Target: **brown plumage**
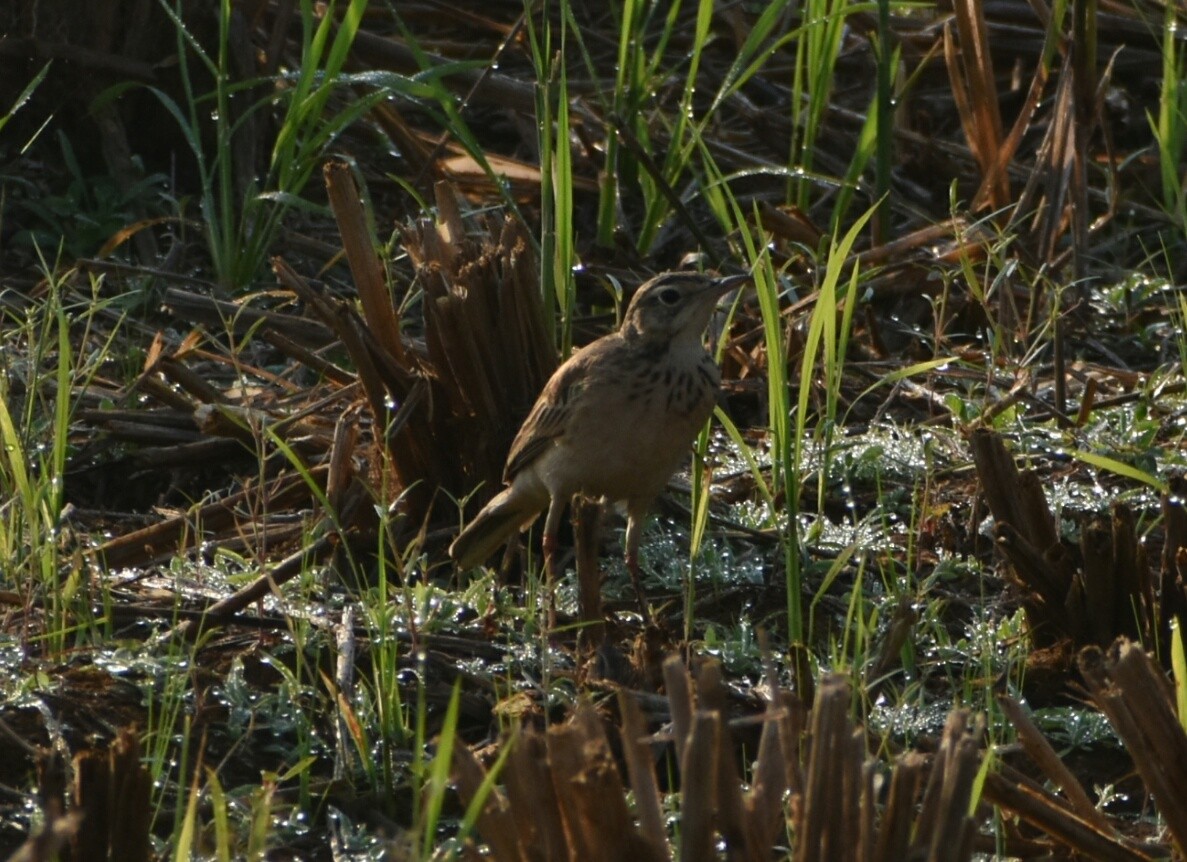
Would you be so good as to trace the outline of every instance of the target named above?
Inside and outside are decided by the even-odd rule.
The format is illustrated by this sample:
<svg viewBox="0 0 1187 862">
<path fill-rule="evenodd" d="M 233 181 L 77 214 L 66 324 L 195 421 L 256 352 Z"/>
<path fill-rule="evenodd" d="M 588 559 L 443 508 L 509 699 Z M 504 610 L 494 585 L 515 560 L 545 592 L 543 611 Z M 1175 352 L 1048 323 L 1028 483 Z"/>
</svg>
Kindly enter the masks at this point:
<svg viewBox="0 0 1187 862">
<path fill-rule="evenodd" d="M 637 556 L 642 520 L 712 412 L 719 386 L 719 372 L 701 337 L 719 297 L 750 278 L 746 276 L 719 278 L 687 271 L 662 273 L 641 286 L 632 298 L 620 328 L 574 353 L 550 378 L 512 443 L 503 478 L 508 487 L 492 499 L 454 541 L 448 552 L 462 569 L 477 566 L 515 533 L 531 524 L 543 509 L 548 508 L 543 540 L 545 556 L 550 567 L 560 520 L 566 504 L 576 494 L 625 502 L 628 518 L 625 546 L 627 563 L 637 584 Z"/>
</svg>

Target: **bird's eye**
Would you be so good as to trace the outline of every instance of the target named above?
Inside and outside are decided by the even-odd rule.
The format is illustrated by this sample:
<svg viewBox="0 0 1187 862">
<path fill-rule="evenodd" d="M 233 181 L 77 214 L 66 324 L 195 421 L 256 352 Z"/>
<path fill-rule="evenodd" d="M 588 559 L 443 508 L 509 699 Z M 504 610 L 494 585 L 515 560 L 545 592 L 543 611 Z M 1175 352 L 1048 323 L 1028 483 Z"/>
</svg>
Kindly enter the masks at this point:
<svg viewBox="0 0 1187 862">
<path fill-rule="evenodd" d="M 675 288 L 666 288 L 658 294 L 660 300 L 666 305 L 675 305 L 679 300 L 681 295 L 679 290 Z"/>
</svg>

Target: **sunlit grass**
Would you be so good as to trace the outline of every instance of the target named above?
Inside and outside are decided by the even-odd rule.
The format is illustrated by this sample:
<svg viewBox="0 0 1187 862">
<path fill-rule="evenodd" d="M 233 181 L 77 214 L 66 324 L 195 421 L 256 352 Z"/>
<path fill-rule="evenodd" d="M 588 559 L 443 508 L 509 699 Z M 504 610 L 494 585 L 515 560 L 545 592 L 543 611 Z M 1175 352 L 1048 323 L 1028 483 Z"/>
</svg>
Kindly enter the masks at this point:
<svg viewBox="0 0 1187 862">
<path fill-rule="evenodd" d="M 95 323 L 107 304 L 97 295 L 75 298 L 65 286 L 66 271 L 42 258 L 48 289 L 45 299 L 21 312 L 7 309 L 0 363 L 0 558 L 3 583 L 46 611 L 45 646 L 51 654 L 60 654 L 71 641 L 88 641 L 93 624 L 89 571 L 70 545 L 71 534 L 67 520 L 65 489 L 67 461 L 71 451 L 71 422 L 77 406 L 72 393 L 85 386 L 112 356 L 120 325 L 101 332 Z"/>
</svg>

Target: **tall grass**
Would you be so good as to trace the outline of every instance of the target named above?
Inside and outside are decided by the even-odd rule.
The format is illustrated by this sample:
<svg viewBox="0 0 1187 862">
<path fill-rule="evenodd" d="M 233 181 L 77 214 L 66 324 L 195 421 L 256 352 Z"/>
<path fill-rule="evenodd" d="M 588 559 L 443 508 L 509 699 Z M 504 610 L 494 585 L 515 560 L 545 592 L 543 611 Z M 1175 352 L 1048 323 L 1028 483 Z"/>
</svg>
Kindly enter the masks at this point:
<svg viewBox="0 0 1187 862">
<path fill-rule="evenodd" d="M 96 294 L 73 302 L 68 301 L 64 273 L 41 258 L 47 293 L 42 304 L 28 306 L 27 312 L 7 311 L 0 348 L 0 561 L 0 580 L 46 610 L 46 648 L 57 655 L 69 644 L 71 634 L 82 640 L 92 613 L 86 568 L 68 546 L 69 532 L 66 520 L 65 475 L 71 444 L 70 428 L 76 387 L 85 387 L 112 354 L 120 326 L 100 334 L 94 323 L 107 304 Z"/>
<path fill-rule="evenodd" d="M 820 451 L 818 510 L 822 509 L 832 442 L 838 420 L 839 395 L 852 318 L 858 302 L 859 270 L 849 261 L 858 236 L 875 212 L 875 207 L 864 212 L 840 239 L 830 238 L 820 269 L 820 284 L 801 355 L 798 394 L 793 398 L 793 385 L 786 372 L 790 365 L 790 330 L 782 315 L 782 277 L 772 266 L 766 237 L 755 226 L 760 222 L 756 211 L 749 218 L 708 152 L 702 149 L 701 162 L 709 176 L 705 188 L 711 209 L 737 239 L 753 273 L 762 324 L 766 361 L 770 472 L 765 479 L 758 468 L 758 459 L 748 456 L 758 488 L 771 507 L 780 498 L 787 516 L 781 535 L 782 564 L 787 593 L 788 637 L 792 645 L 803 645 L 805 633 L 802 600 L 803 579 L 798 518 L 803 465 L 810 435 Z M 824 409 L 817 414 L 809 409 L 813 382 L 818 380 L 824 393 Z M 723 422 L 736 446 L 743 452 L 748 448 L 732 424 Z M 810 431 L 809 416 L 817 416 Z"/>
<path fill-rule="evenodd" d="M 632 132 L 646 134 L 639 112 L 642 95 L 642 85 L 646 65 L 642 47 L 645 4 L 642 0 L 627 0 L 612 7 L 617 13 L 618 37 L 616 73 L 608 114 L 614 123 L 619 118 L 629 118 L 634 127 Z M 623 149 L 613 128 L 608 128 L 605 140 L 604 166 L 600 176 L 600 191 L 598 203 L 596 240 L 599 246 L 613 248 L 622 205 L 621 195 L 624 186 L 632 186 L 638 182 L 639 167 L 628 155 L 621 155 Z"/>
<path fill-rule="evenodd" d="M 857 219 L 841 239 L 832 236 L 823 264 L 822 278 L 804 342 L 794 414 L 794 426 L 789 435 L 780 441 L 778 457 L 784 460 L 781 471 L 786 477 L 785 493 L 789 515 L 784 543 L 784 569 L 787 594 L 788 636 L 793 645 L 804 645 L 803 590 L 798 519 L 809 435 L 810 400 L 814 382 L 819 381 L 825 398 L 823 411 L 818 414 L 812 436 L 819 452 L 817 512 L 823 510 L 834 437 L 837 426 L 840 387 L 854 311 L 858 302 L 859 268 L 849 260 L 853 245 L 875 210 L 870 209 Z M 769 388 L 772 410 L 787 411 L 790 399 L 789 389 L 776 393 Z M 763 306 L 764 327 L 774 301 L 771 289 L 760 288 L 760 302 Z M 788 434 L 785 418 L 781 418 L 781 433 Z M 842 278 L 847 272 L 849 282 L 842 287 Z M 786 360 L 785 346 L 777 358 Z M 768 350 L 775 346 L 768 335 Z M 780 333 L 779 346 L 786 344 Z"/>
<path fill-rule="evenodd" d="M 1175 4 L 1165 4 L 1162 34 L 1162 71 L 1159 90 L 1158 116 L 1150 120 L 1158 152 L 1163 206 L 1182 232 L 1187 236 L 1187 175 L 1184 171 L 1183 159 L 1187 142 L 1187 63 L 1180 40 L 1179 7 Z"/>
<path fill-rule="evenodd" d="M 688 67 L 685 74 L 679 102 L 668 129 L 669 142 L 665 148 L 659 178 L 640 176 L 644 197 L 644 215 L 635 248 L 644 251 L 650 248 L 663 221 L 671 209 L 670 200 L 655 185 L 660 182 L 675 188 L 679 177 L 684 171 L 692 152 L 690 144 L 690 129 L 693 113 L 693 101 L 704 48 L 708 38 L 714 3 L 710 0 L 703 0 L 698 4 L 691 48 L 688 54 Z M 667 41 L 674 21 L 674 14 L 669 13 L 660 47 Z M 673 12 L 680 6 L 673 3 Z"/>
<path fill-rule="evenodd" d="M 656 95 L 666 92 L 678 71 L 664 66 L 665 54 L 682 5 L 672 3 L 662 21 L 656 21 L 659 7 L 633 0 L 622 5 L 618 31 L 618 65 L 611 95 L 599 94 L 604 115 L 609 118 L 599 199 L 597 243 L 610 248 L 621 223 L 624 201 L 640 202 L 643 214 L 632 235 L 626 237 L 640 254 L 648 252 L 676 203 L 676 190 L 694 180 L 694 192 L 703 192 L 694 158 L 702 150 L 702 135 L 727 99 L 763 68 L 772 54 L 795 39 L 798 32 L 780 33 L 778 27 L 790 4 L 782 0 L 767 5 L 750 29 L 708 107 L 697 117 L 692 110 L 705 48 L 709 41 L 713 4 L 707 0 L 698 3 L 690 48 L 679 60 L 680 95 L 675 109 L 668 116 L 655 107 Z"/>
<path fill-rule="evenodd" d="M 182 18 L 182 4 L 159 0 L 176 28 L 177 54 L 185 100 L 180 104 L 161 88 L 149 88 L 176 121 L 196 161 L 200 185 L 199 204 L 212 265 L 223 288 L 240 289 L 258 275 L 290 207 L 311 207 L 299 197 L 326 149 L 335 137 L 388 94 L 380 87 L 336 110 L 331 97 L 353 79 L 342 72 L 368 0 L 347 0 L 340 19 L 335 15 L 341 4 L 330 2 L 320 15 L 313 0 L 300 0 L 301 50 L 299 67 L 273 81 L 235 81 L 230 54 L 232 20 L 237 13 L 231 0 L 220 0 L 218 43 L 212 54 L 187 28 Z M 238 176 L 255 176 L 255 166 L 237 164 L 238 144 L 248 123 L 256 122 L 259 113 L 273 106 L 279 108 L 277 131 L 262 180 L 241 188 Z M 199 77 L 191 66 L 195 57 L 214 84 L 210 93 L 198 91 Z M 271 93 L 240 111 L 236 108 L 261 84 L 270 84 Z M 205 142 L 208 119 L 213 122 L 213 149 Z M 123 88 L 113 88 L 105 97 L 115 96 Z M 399 81 L 399 76 L 387 76 L 385 83 Z"/>
<path fill-rule="evenodd" d="M 787 196 L 803 209 L 808 209 L 810 184 L 803 179 L 813 171 L 816 144 L 829 103 L 845 22 L 846 11 L 850 4 L 845 0 L 806 0 L 802 8 L 803 20 L 800 37 L 797 41 L 791 95 L 791 118 L 793 130 L 788 162 L 804 172 L 791 183 Z"/>
<path fill-rule="evenodd" d="M 562 358 L 572 351 L 572 333 L 575 298 L 573 204 L 573 177 L 569 133 L 569 95 L 566 62 L 567 35 L 572 21 L 568 0 L 560 0 L 562 23 L 555 38 L 548 14 L 548 3 L 542 10 L 543 27 L 536 28 L 532 14 L 528 16 L 528 32 L 531 55 L 537 78 L 536 103 L 541 188 L 540 243 L 542 292 L 546 311 L 559 317 L 559 347 Z"/>
</svg>

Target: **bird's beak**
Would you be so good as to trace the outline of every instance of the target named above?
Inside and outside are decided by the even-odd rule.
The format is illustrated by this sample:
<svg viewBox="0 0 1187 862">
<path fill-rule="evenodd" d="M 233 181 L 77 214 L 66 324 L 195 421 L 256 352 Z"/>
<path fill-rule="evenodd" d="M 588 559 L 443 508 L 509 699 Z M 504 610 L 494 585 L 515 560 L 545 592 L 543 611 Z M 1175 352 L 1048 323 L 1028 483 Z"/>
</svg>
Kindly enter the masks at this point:
<svg viewBox="0 0 1187 862">
<path fill-rule="evenodd" d="M 712 289 L 719 295 L 723 295 L 736 288 L 753 281 L 753 275 L 748 273 L 726 276 L 715 279 L 712 284 Z"/>
</svg>

